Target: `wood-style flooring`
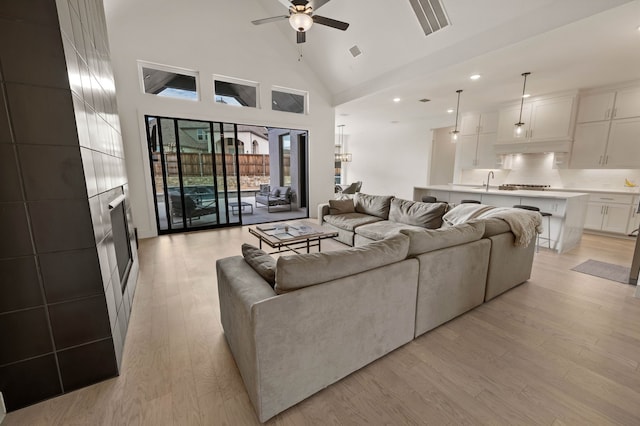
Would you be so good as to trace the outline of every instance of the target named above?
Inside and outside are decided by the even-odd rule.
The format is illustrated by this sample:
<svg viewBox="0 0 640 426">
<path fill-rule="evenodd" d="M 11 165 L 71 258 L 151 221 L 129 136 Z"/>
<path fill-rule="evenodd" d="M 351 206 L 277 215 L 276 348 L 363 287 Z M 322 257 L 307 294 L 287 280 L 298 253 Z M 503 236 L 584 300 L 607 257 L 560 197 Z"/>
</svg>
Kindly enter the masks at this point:
<svg viewBox="0 0 640 426">
<path fill-rule="evenodd" d="M 585 234 L 581 246 L 562 256 L 543 250 L 536 254 L 532 280 L 419 338 L 282 413 L 268 423 L 276 425 L 382 425 L 458 425 L 462 424 L 537 425 L 640 425 L 640 299 L 632 297 L 636 288 L 569 270 L 589 258 L 630 266 L 634 241 Z M 126 344 L 121 376 L 8 414 L 3 425 L 250 425 L 258 423 L 220 326 L 215 271 L 215 259 L 240 253 L 241 242 L 257 243 L 244 227 L 161 237 L 140 242 L 140 275 Z M 323 250 L 344 248 L 339 242 L 323 242 Z"/>
</svg>

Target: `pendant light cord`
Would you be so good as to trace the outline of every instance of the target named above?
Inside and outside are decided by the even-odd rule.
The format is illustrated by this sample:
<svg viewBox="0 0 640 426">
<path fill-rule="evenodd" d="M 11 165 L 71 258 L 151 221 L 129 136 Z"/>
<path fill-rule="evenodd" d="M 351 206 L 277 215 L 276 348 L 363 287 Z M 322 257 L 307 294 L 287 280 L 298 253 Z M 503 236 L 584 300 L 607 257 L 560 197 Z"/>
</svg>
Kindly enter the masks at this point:
<svg viewBox="0 0 640 426">
<path fill-rule="evenodd" d="M 527 76 L 531 74 L 530 72 L 526 72 L 521 75 L 524 76 L 523 90 L 521 100 L 521 106 L 519 118 L 519 122 L 516 124 L 522 124 L 522 116 L 524 100 L 524 96 L 526 91 L 526 84 Z"/>
<path fill-rule="evenodd" d="M 463 90 L 460 89 L 456 91 L 458 95 L 457 101 L 456 112 L 456 116 L 455 127 L 454 131 L 457 132 L 458 116 L 459 112 L 460 96 L 460 95 Z"/>
</svg>

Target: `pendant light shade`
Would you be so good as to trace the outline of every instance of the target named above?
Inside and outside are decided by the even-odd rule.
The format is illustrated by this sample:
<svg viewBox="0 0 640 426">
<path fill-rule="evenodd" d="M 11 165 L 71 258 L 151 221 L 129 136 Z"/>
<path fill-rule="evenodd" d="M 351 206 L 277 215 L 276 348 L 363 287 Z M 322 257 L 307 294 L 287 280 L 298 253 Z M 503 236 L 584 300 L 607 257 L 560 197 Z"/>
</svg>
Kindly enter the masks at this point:
<svg viewBox="0 0 640 426">
<path fill-rule="evenodd" d="M 526 91 L 526 86 L 527 76 L 531 74 L 530 72 L 526 72 L 522 74 L 524 79 L 523 86 L 523 90 L 521 100 L 521 105 L 519 117 L 519 122 L 515 123 L 514 132 L 514 138 L 523 138 L 526 134 L 524 127 L 525 123 L 522 120 L 523 105 L 525 97 Z"/>
<path fill-rule="evenodd" d="M 313 23 L 313 18 L 306 13 L 302 12 L 298 12 L 291 15 L 289 18 L 290 25 L 294 28 L 293 29 L 299 32 L 305 32 L 310 29 Z"/>
<path fill-rule="evenodd" d="M 451 133 L 451 141 L 452 143 L 456 143 L 460 132 L 457 128 L 458 122 L 459 112 L 460 98 L 461 92 L 464 90 L 460 89 L 456 91 L 457 95 L 456 117 L 454 130 Z"/>
<path fill-rule="evenodd" d="M 344 152 L 344 125 L 339 125 L 338 128 L 340 129 L 339 136 L 339 153 L 335 153 L 335 162 L 352 162 L 352 154 Z"/>
</svg>

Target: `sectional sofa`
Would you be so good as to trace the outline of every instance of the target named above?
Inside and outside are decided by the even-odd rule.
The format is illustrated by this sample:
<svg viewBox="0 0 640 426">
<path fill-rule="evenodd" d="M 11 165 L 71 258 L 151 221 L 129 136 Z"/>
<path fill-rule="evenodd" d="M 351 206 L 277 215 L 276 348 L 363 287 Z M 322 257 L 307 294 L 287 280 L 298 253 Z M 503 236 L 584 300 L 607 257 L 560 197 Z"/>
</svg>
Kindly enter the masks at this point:
<svg viewBox="0 0 640 426">
<path fill-rule="evenodd" d="M 379 240 L 338 251 L 284 256 L 274 259 L 255 248 L 242 246 L 244 255 L 220 259 L 216 263 L 221 321 L 226 338 L 259 419 L 263 422 L 426 332 L 464 313 L 529 278 L 534 254 L 534 243 L 522 248 L 514 246 L 515 238 L 507 223 L 499 219 L 491 218 L 435 229 L 413 225 L 389 234 Z M 414 210 L 434 208 L 417 205 Z"/>
</svg>

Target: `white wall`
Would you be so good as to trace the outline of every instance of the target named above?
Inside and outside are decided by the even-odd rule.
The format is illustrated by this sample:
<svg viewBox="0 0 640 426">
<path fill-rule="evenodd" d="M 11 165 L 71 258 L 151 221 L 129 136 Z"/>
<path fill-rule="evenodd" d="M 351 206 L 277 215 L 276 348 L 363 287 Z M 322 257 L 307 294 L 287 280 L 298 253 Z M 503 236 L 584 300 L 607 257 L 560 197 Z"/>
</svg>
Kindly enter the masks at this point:
<svg viewBox="0 0 640 426">
<path fill-rule="evenodd" d="M 288 23 L 254 26 L 249 21 L 269 15 L 256 2 L 243 0 L 229 1 L 191 0 L 176 2 L 145 0 L 111 0 L 105 3 L 106 15 L 128 173 L 134 219 L 141 238 L 157 235 L 143 119 L 145 114 L 309 130 L 309 173 L 310 215 L 315 215 L 315 206 L 333 196 L 334 110 L 327 92 L 304 61 L 298 61 L 298 51 L 277 28 Z M 200 73 L 199 87 L 202 98 L 199 102 L 163 98 L 142 93 L 137 64 L 140 60 L 194 70 Z M 244 108 L 218 104 L 213 101 L 213 74 L 223 75 L 260 82 L 261 108 Z M 271 85 L 309 91 L 309 115 L 303 115 L 271 111 Z"/>
<path fill-rule="evenodd" d="M 414 186 L 425 186 L 428 182 L 428 173 L 432 139 L 432 133 L 429 126 L 425 123 L 387 123 L 376 124 L 369 123 L 365 126 L 350 126 L 346 124 L 344 129 L 345 147 L 345 152 L 351 152 L 353 157 L 352 163 L 342 163 L 345 169 L 346 183 L 357 181 L 363 181 L 362 192 L 369 194 L 390 194 L 401 198 L 412 199 Z"/>
</svg>

